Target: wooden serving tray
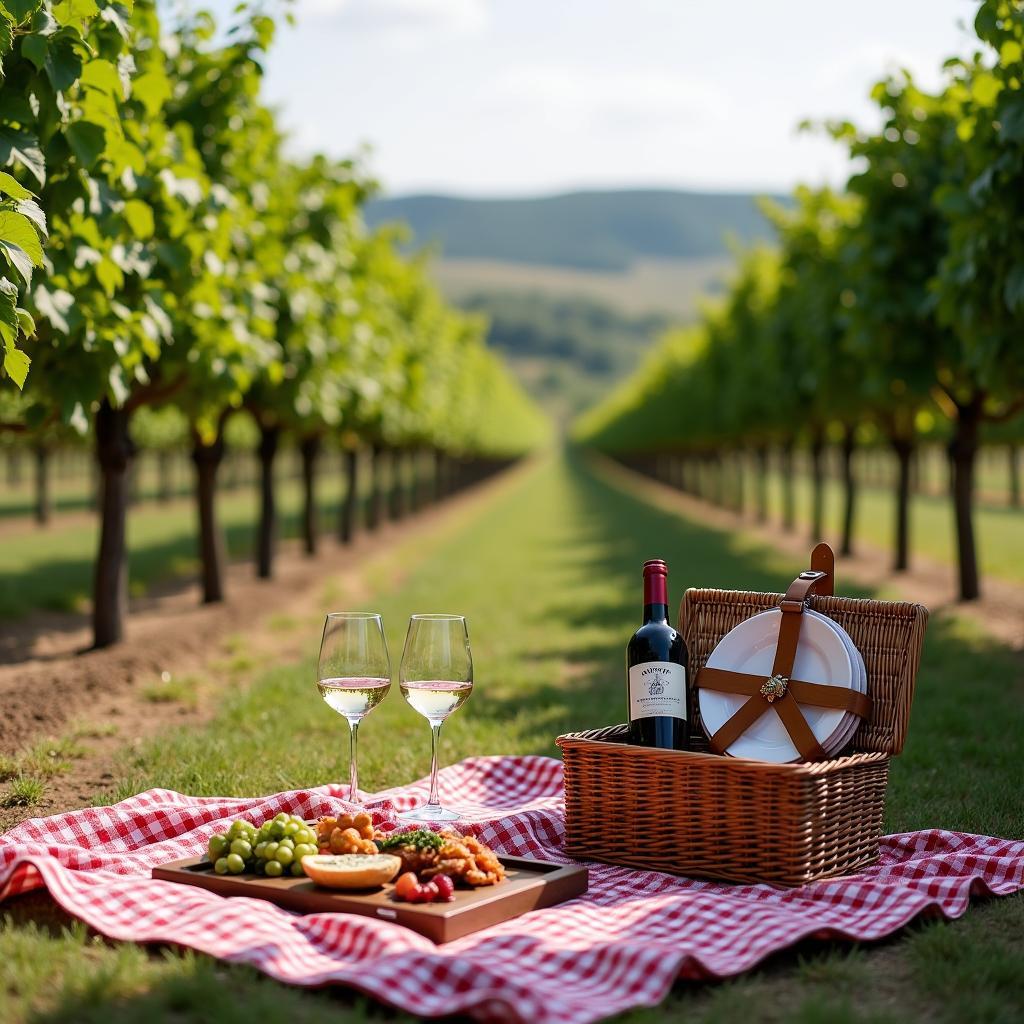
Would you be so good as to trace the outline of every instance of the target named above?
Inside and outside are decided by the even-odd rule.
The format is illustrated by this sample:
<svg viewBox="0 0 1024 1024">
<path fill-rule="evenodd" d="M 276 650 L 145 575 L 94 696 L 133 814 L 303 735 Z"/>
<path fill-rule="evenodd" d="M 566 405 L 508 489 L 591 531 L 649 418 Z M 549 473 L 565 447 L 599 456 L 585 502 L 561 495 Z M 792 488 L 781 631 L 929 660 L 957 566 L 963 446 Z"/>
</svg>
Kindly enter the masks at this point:
<svg viewBox="0 0 1024 1024">
<path fill-rule="evenodd" d="M 523 858 L 501 857 L 507 877 L 496 885 L 470 889 L 456 889 L 454 900 L 447 903 L 413 904 L 397 901 L 392 897 L 393 883 L 378 889 L 345 891 L 319 887 L 308 878 L 286 877 L 272 878 L 256 875 L 216 875 L 207 859 L 191 858 L 153 867 L 152 878 L 198 886 L 225 896 L 244 896 L 263 899 L 299 913 L 341 912 L 362 915 L 402 925 L 442 944 L 537 909 L 564 902 L 588 891 L 588 868 Z"/>
</svg>

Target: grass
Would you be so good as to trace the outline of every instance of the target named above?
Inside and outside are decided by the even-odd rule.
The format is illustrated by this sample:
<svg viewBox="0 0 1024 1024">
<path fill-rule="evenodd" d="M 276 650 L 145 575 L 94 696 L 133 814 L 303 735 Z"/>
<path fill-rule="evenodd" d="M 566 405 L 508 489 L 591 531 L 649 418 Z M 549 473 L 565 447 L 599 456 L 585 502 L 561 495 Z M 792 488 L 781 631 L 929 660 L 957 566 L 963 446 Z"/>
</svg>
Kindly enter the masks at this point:
<svg viewBox="0 0 1024 1024">
<path fill-rule="evenodd" d="M 0 616 L 13 619 L 39 608 L 57 611 L 78 611 L 88 607 L 99 526 L 94 522 L 61 524 L 58 518 L 48 530 L 29 529 L 19 532 L 16 543 L 6 542 L 0 545 Z M 130 589 L 134 597 L 142 596 L 158 583 L 195 572 L 198 564 L 194 509 L 190 501 L 180 501 L 169 505 L 143 504 L 129 510 L 128 529 Z M 253 550 L 259 498 L 251 488 L 225 492 L 218 497 L 218 510 L 230 558 L 248 557 Z M 297 537 L 300 527 L 301 492 L 299 480 L 282 479 L 278 487 L 280 537 Z M 323 531 L 333 529 L 332 521 L 342 489 L 338 465 L 329 465 L 325 458 L 318 496 Z"/>
<path fill-rule="evenodd" d="M 393 658 L 397 660 L 408 614 L 415 611 L 461 611 L 469 617 L 478 684 L 470 703 L 444 727 L 443 759 L 500 751 L 552 754 L 558 732 L 607 724 L 622 718 L 622 650 L 639 614 L 639 564 L 655 554 L 670 560 L 674 595 L 690 584 L 776 589 L 798 567 L 749 537 L 728 534 L 641 503 L 575 464 L 551 459 L 521 477 L 453 530 L 382 553 L 363 570 L 378 586 L 375 608 L 383 613 Z M 1020 1019 L 1024 955 L 1024 899 L 979 903 L 961 922 L 919 924 L 878 948 L 808 943 L 742 978 L 719 984 L 679 984 L 662 1007 L 627 1015 L 624 1020 L 657 1024 L 671 1020 L 864 1024 L 883 1021 L 996 1022 Z M 1024 673 L 1020 657 L 955 619 L 940 618 L 930 626 L 907 751 L 894 762 L 886 828 L 897 831 L 937 825 L 1009 836 L 1024 836 L 1019 767 L 1024 756 Z M 199 794 L 256 794 L 343 779 L 346 771 L 344 723 L 317 699 L 312 682 L 316 637 L 311 634 L 309 659 L 267 669 L 244 690 L 227 690 L 208 726 L 172 732 L 126 756 L 118 783 L 121 796 L 156 785 Z M 84 1007 L 75 1020 L 142 1021 L 173 1004 L 175 1020 L 190 1024 L 220 1016 L 202 1003 L 214 977 L 239 1008 L 278 1007 L 298 1021 L 328 1014 L 352 1022 L 380 1013 L 346 992 L 298 992 L 269 984 L 250 971 L 177 954 L 146 958 L 138 951 L 94 943 L 81 932 L 49 934 L 12 925 L 0 935 L 0 960 L 45 964 L 50 982 L 9 996 L 10 1013 L 42 1022 L 66 1018 L 68 1007 Z M 368 791 L 409 780 L 427 771 L 428 729 L 395 693 L 361 726 L 361 780 Z M 252 756 L 266 750 L 282 751 L 279 757 Z"/>
<path fill-rule="evenodd" d="M 191 709 L 198 707 L 200 680 L 194 676 L 185 676 L 175 677 L 169 672 L 165 671 L 158 682 L 152 683 L 142 688 L 141 693 L 142 698 L 150 703 L 159 704 L 177 703 Z"/>
<path fill-rule="evenodd" d="M 0 800 L 0 805 L 5 808 L 22 807 L 32 807 L 39 803 L 45 790 L 45 785 L 39 778 L 25 776 L 17 778 L 12 782 L 7 791 Z"/>
<path fill-rule="evenodd" d="M 1024 584 L 1024 508 L 1015 509 L 1006 505 L 978 503 L 974 518 L 982 577 L 994 577 Z M 956 562 L 955 529 L 951 499 L 945 494 L 918 494 L 912 499 L 910 517 L 911 564 L 916 554 L 936 562 L 952 565 Z M 854 540 L 885 550 L 892 550 L 895 515 L 895 499 L 893 488 L 861 485 Z M 837 539 L 841 534 L 842 490 L 839 480 L 829 479 L 825 491 L 825 537 Z M 811 487 L 808 475 L 800 474 L 795 477 L 795 499 L 798 524 L 808 527 L 811 519 Z M 775 521 L 782 521 L 782 483 L 780 474 L 772 473 L 769 479 L 769 512 Z M 994 471 L 991 476 L 993 489 L 1001 483 Z"/>
</svg>

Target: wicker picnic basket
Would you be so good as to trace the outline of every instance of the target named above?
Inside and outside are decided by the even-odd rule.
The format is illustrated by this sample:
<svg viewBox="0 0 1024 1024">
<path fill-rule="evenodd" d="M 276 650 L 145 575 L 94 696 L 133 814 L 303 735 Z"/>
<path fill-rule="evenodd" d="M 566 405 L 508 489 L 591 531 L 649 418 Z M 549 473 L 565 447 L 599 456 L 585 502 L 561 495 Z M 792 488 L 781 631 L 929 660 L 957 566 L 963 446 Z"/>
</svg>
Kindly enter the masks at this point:
<svg viewBox="0 0 1024 1024">
<path fill-rule="evenodd" d="M 707 589 L 688 589 L 681 602 L 678 623 L 689 653 L 688 693 L 692 749 L 684 752 L 629 745 L 626 725 L 559 736 L 565 769 L 566 851 L 573 856 L 629 866 L 737 882 L 765 882 L 790 886 L 854 872 L 878 858 L 890 757 L 903 749 L 927 619 L 927 609 L 917 604 L 833 597 L 834 559 L 827 545 L 816 547 L 811 565 L 827 575 L 805 605 L 835 620 L 849 635 L 865 661 L 871 706 L 843 757 L 781 765 L 708 753 L 696 698 L 699 672 L 720 640 L 743 619 L 781 604 L 784 595 Z"/>
</svg>

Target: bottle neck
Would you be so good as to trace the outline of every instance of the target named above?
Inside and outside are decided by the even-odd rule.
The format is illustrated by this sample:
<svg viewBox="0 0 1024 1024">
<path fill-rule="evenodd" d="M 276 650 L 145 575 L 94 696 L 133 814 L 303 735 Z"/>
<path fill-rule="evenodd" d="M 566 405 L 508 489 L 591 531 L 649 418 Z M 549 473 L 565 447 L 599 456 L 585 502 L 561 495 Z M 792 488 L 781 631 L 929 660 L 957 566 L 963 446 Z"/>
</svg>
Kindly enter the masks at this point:
<svg viewBox="0 0 1024 1024">
<path fill-rule="evenodd" d="M 664 573 L 644 572 L 644 622 L 659 622 L 668 621 L 667 577 Z"/>
<path fill-rule="evenodd" d="M 668 607 L 667 603 L 644 603 L 643 618 L 644 623 L 655 622 L 668 622 Z"/>
</svg>

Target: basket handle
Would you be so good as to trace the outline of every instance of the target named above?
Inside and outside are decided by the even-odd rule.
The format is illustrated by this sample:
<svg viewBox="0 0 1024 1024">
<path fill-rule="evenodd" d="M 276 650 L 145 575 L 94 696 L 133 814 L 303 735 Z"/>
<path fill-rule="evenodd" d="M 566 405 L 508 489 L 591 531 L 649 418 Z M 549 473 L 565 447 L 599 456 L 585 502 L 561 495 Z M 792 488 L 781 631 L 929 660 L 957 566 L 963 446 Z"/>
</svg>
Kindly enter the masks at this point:
<svg viewBox="0 0 1024 1024">
<path fill-rule="evenodd" d="M 821 542 L 811 551 L 810 566 L 812 570 L 820 571 L 826 573 L 828 578 L 815 588 L 817 594 L 824 596 L 833 596 L 835 581 L 835 556 L 832 548 L 826 542 Z"/>
</svg>

